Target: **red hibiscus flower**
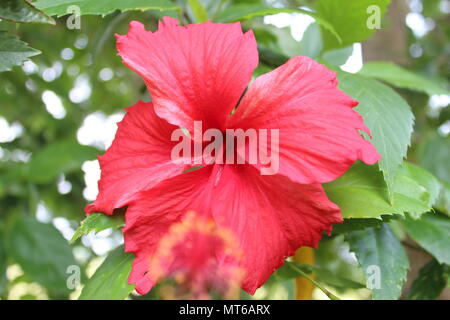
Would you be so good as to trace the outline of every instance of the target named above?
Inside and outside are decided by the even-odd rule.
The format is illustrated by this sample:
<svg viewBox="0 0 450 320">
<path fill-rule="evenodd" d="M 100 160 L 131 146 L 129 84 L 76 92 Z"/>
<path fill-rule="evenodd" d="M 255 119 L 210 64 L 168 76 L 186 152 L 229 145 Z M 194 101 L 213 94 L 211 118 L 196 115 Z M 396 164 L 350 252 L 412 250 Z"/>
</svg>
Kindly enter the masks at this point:
<svg viewBox="0 0 450 320">
<path fill-rule="evenodd" d="M 193 210 L 206 219 L 213 219 L 218 227 L 230 230 L 235 236 L 243 253 L 243 259 L 240 265 L 245 271 L 242 288 L 252 294 L 300 246 L 316 247 L 323 231 L 330 231 L 333 223 L 342 222 L 338 206 L 328 200 L 321 184 L 338 178 L 358 159 L 370 165 L 378 161 L 379 155 L 369 141 L 363 139 L 359 131 L 369 132 L 360 115 L 352 109 L 358 103 L 337 88 L 336 74 L 308 57 L 294 57 L 282 66 L 256 79 L 243 94 L 258 63 L 257 45 L 252 32 L 243 33 L 239 23 L 227 24 L 206 23 L 179 27 L 175 19 L 165 18 L 156 32 L 146 31 L 140 22 L 132 22 L 127 36 L 117 36 L 117 46 L 124 63 L 142 76 L 151 94 L 152 103 L 140 102 L 130 108 L 120 125 L 113 144 L 99 160 L 102 171 L 98 199 L 85 209 L 89 213 L 96 211 L 111 214 L 114 209 L 127 206 L 124 234 L 126 251 L 134 253 L 136 257 L 129 280 L 141 294 L 149 291 L 157 280 L 150 270 L 152 259 L 172 225 L 183 221 L 186 212 Z M 171 161 L 171 151 L 177 142 L 171 142 L 171 133 L 180 127 L 193 131 L 195 121 L 202 121 L 203 129 L 275 129 L 279 130 L 279 169 L 276 175 L 260 175 L 259 164 L 211 164 L 183 174 L 187 166 Z"/>
</svg>

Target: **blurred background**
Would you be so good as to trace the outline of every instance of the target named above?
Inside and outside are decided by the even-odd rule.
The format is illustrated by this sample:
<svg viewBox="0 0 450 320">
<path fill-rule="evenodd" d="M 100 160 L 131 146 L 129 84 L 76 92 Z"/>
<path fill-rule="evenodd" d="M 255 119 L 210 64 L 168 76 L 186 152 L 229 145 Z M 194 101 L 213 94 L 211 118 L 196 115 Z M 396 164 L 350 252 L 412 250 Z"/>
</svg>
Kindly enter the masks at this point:
<svg viewBox="0 0 450 320">
<path fill-rule="evenodd" d="M 122 65 L 115 48 L 115 33 L 126 34 L 130 20 L 140 20 L 150 29 L 155 30 L 157 21 L 164 13 L 152 10 L 143 12 L 114 12 L 106 16 L 81 16 L 81 29 L 67 29 L 67 17 L 58 18 L 55 26 L 31 24 L 18 25 L 1 21 L 0 29 L 16 35 L 42 53 L 9 72 L 0 73 L 0 236 L 0 270 L 0 289 L 0 299 L 76 299 L 80 293 L 80 288 L 68 289 L 66 285 L 67 274 L 61 271 L 57 266 L 75 264 L 82 266 L 83 275 L 91 276 L 104 258 L 105 254 L 123 243 L 121 232 L 110 229 L 84 236 L 72 246 L 67 243 L 84 217 L 83 207 L 96 198 L 100 172 L 96 155 L 103 153 L 113 140 L 117 123 L 124 116 L 124 109 L 140 99 L 149 100 L 143 81 L 134 72 Z M 320 33 L 314 18 L 300 13 L 283 13 L 256 18 L 243 22 L 244 28 L 254 30 L 260 49 L 260 65 L 255 75 L 264 73 L 284 62 L 285 57 L 300 55 L 315 57 L 319 55 L 349 72 L 356 73 L 361 69 L 364 61 L 378 60 L 391 61 L 446 85 L 450 79 L 450 0 L 393 0 L 381 29 L 368 41 L 322 55 Z M 442 94 L 431 95 L 400 89 L 401 95 L 409 102 L 416 117 L 416 126 L 408 159 L 425 167 L 442 180 L 450 184 L 450 95 Z M 363 274 L 342 238 L 338 236 L 323 241 L 316 255 L 317 264 L 333 272 L 363 281 Z M 253 296 L 259 299 L 294 299 L 294 281 L 270 281 Z M 407 250 L 411 261 L 411 278 L 415 277 L 418 271 L 430 258 L 425 252 L 412 248 Z M 342 288 L 338 285 L 333 288 L 342 298 L 367 299 L 371 295 L 367 289 Z M 268 1 L 267 4 L 275 7 L 314 8 L 315 1 L 301 0 Z M 222 1 L 206 0 L 202 4 L 209 9 L 219 6 Z M 130 296 L 136 299 L 156 298 L 159 291 L 154 290 L 145 297 Z M 316 289 L 313 297 L 320 299 L 328 298 Z M 187 8 L 184 13 L 187 22 L 192 14 Z M 5 255 L 5 248 L 12 248 L 13 255 Z M 447 291 L 440 298 L 450 298 Z M 250 0 L 237 2 L 263 2 Z M 243 293 L 242 298 L 251 298 Z"/>
</svg>

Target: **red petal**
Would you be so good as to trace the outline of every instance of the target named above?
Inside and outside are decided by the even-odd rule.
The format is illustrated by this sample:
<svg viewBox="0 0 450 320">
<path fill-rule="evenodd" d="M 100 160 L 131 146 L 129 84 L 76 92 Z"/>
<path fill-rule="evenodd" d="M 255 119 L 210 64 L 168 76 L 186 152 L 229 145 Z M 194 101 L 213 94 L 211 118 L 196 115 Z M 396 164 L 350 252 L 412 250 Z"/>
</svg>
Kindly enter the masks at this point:
<svg viewBox="0 0 450 320">
<path fill-rule="evenodd" d="M 182 220 L 187 211 L 193 210 L 206 217 L 212 216 L 219 227 L 230 230 L 236 238 L 243 253 L 244 261 L 241 265 L 246 273 L 242 288 L 253 294 L 256 289 L 263 284 L 274 270 L 282 265 L 285 257 L 293 255 L 296 249 L 305 245 L 315 247 L 321 238 L 322 232 L 331 230 L 331 224 L 341 221 L 339 208 L 328 200 L 320 185 L 308 186 L 297 184 L 283 176 L 261 176 L 253 166 L 243 165 L 235 166 L 216 166 L 214 172 L 211 166 L 187 173 L 167 180 L 151 190 L 143 192 L 130 204 L 126 213 L 126 226 L 124 230 L 126 251 L 133 252 L 136 258 L 129 281 L 138 285 L 137 290 L 141 293 L 147 292 L 156 281 L 150 277 L 150 259 L 172 225 Z"/>
<path fill-rule="evenodd" d="M 373 164 L 378 161 L 380 156 L 370 142 L 362 138 L 359 130 L 369 133 L 369 129 L 364 125 L 362 117 L 352 109 L 359 103 L 337 88 L 336 74 L 308 57 L 296 57 L 291 59 L 285 64 L 271 72 L 257 78 L 246 93 L 236 112 L 230 119 L 228 127 L 232 128 L 279 129 L 279 144 L 280 156 L 278 173 L 282 174 L 299 183 L 305 184 L 330 182 L 340 176 L 357 160 L 361 160 L 368 164 Z"/>
<path fill-rule="evenodd" d="M 261 176 L 256 168 L 249 165 L 237 165 L 233 166 L 225 166 L 221 177 L 212 197 L 212 210 L 214 219 L 219 226 L 229 229 L 234 233 L 238 240 L 244 253 L 244 267 L 246 274 L 242 288 L 251 294 L 266 281 L 271 274 L 284 263 L 285 257 L 292 256 L 299 247 L 304 246 L 317 247 L 322 235 L 323 231 L 331 231 L 332 224 L 342 221 L 339 208 L 329 200 L 320 185 L 300 185 L 281 175 Z"/>
<path fill-rule="evenodd" d="M 99 157 L 101 172 L 101 178 L 99 182 L 99 194 L 95 202 L 89 205 L 85 209 L 87 213 L 100 212 L 111 214 L 114 209 L 126 206 L 138 191 L 150 188 L 165 179 L 182 173 L 184 165 L 173 163 L 170 156 L 173 146 L 179 142 L 171 142 L 171 134 L 176 127 L 166 122 L 155 114 L 152 103 L 137 102 L 137 104 L 127 109 L 127 113 L 122 121 L 118 125 L 118 129 L 113 143 L 103 156 Z"/>
<path fill-rule="evenodd" d="M 129 204 L 126 214 L 126 221 L 124 229 L 125 251 L 134 253 L 136 258 L 133 264 L 133 268 L 129 278 L 129 283 L 136 283 L 136 289 L 139 293 L 144 294 L 150 290 L 156 279 L 151 279 L 149 271 L 149 263 L 152 255 L 158 247 L 160 241 L 168 232 L 171 226 L 180 221 L 187 211 L 192 210 L 205 213 L 209 210 L 203 205 L 210 202 L 207 199 L 208 182 L 212 167 L 208 167 L 186 173 L 164 181 L 157 186 L 147 191 L 139 193 L 137 199 Z"/>
<path fill-rule="evenodd" d="M 159 25 L 159 30 L 153 33 L 145 30 L 144 26 L 139 22 L 135 21 L 131 22 L 128 34 L 123 36 L 117 34 L 117 48 L 124 63 L 143 77 L 151 94 L 157 114 L 174 124 L 192 130 L 194 120 L 203 120 L 203 128 L 212 128 L 223 129 L 226 117 L 236 105 L 244 90 L 251 79 L 251 75 L 258 63 L 258 58 L 256 42 L 252 32 L 242 33 L 240 23 L 226 24 L 216 24 L 209 22 L 197 25 L 177 26 L 177 20 L 166 17 Z"/>
</svg>

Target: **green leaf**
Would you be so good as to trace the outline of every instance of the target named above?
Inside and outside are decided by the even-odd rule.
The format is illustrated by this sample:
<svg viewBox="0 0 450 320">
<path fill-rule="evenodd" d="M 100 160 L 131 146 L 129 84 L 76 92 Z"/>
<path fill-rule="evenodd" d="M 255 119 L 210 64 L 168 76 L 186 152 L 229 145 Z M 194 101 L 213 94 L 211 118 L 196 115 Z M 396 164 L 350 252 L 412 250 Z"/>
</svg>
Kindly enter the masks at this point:
<svg viewBox="0 0 450 320">
<path fill-rule="evenodd" d="M 426 93 L 430 95 L 450 94 L 450 92 L 446 90 L 438 83 L 426 77 L 403 68 L 391 62 L 379 61 L 371 61 L 365 63 L 359 74 L 384 81 L 396 87 L 403 88 Z"/>
<path fill-rule="evenodd" d="M 7 253 L 13 260 L 19 264 L 25 273 L 30 279 L 43 285 L 56 295 L 66 295 L 69 290 L 66 285 L 67 276 L 66 272 L 68 267 L 77 264 L 72 253 L 72 249 L 57 229 L 53 225 L 41 223 L 34 219 L 29 217 L 18 217 L 12 223 L 5 238 Z"/>
<path fill-rule="evenodd" d="M 24 0 L 2 0 L 0 3 L 0 19 L 10 21 L 17 23 L 34 23 L 55 24 L 54 20 L 41 11 L 35 8 L 32 3 Z"/>
<path fill-rule="evenodd" d="M 436 213 L 431 213 L 422 216 L 420 220 L 405 219 L 404 225 L 409 236 L 417 242 L 422 247 L 430 253 L 440 263 L 444 263 L 450 265 L 450 218 Z"/>
<path fill-rule="evenodd" d="M 125 1 L 121 0 L 110 0 L 106 1 L 94 0 L 38 0 L 33 4 L 38 8 L 46 12 L 48 15 L 60 17 L 74 12 L 69 9 L 72 6 L 77 6 L 81 15 L 87 15 L 91 14 L 96 15 L 106 15 L 116 10 L 124 11 L 135 10 L 139 10 L 143 11 L 148 10 L 176 10 L 180 8 L 168 0 L 129 0 Z"/>
<path fill-rule="evenodd" d="M 317 23 L 311 23 L 305 31 L 301 40 L 302 41 L 298 41 L 293 38 L 291 32 L 291 28 L 288 27 L 284 28 L 278 28 L 274 27 L 270 29 L 272 36 L 275 36 L 277 45 L 274 50 L 278 51 L 288 57 L 295 56 L 307 56 L 313 58 L 319 56 L 322 50 L 322 44 L 320 40 L 320 30 Z"/>
<path fill-rule="evenodd" d="M 336 288 L 349 289 L 357 289 L 364 288 L 365 285 L 347 278 L 339 276 L 321 267 L 294 262 L 286 261 L 284 265 L 275 272 L 274 277 L 281 280 L 287 280 L 297 278 L 303 275 L 296 270 L 299 269 L 308 274 L 314 274 L 317 281 Z"/>
<path fill-rule="evenodd" d="M 414 122 L 414 116 L 410 107 L 404 99 L 392 89 L 376 80 L 343 72 L 339 72 L 338 76 L 340 83 L 339 87 L 345 92 L 361 103 L 356 109 L 363 117 L 365 123 L 371 131 L 372 138 L 371 140 L 381 157 L 379 164 L 390 192 L 390 199 L 392 200 L 392 193 L 395 177 L 402 162 L 407 153 L 408 146 L 410 145 Z"/>
<path fill-rule="evenodd" d="M 403 247 L 398 239 L 397 239 L 388 225 L 384 224 L 381 228 L 372 228 L 361 231 L 357 231 L 349 233 L 346 238 L 350 246 L 350 250 L 355 253 L 359 263 L 365 272 L 368 286 L 372 291 L 372 297 L 376 300 L 394 300 L 400 297 L 403 285 L 405 283 L 409 266 L 409 262 Z M 377 283 L 377 276 L 379 276 L 379 283 Z M 378 274 L 375 270 L 380 270 Z"/>
<path fill-rule="evenodd" d="M 438 199 L 440 194 L 441 189 L 441 185 L 436 177 L 426 170 L 420 167 L 407 162 L 405 162 L 401 168 L 400 173 L 411 178 L 420 185 L 426 189 L 429 195 L 428 204 L 430 207 L 434 205 Z"/>
<path fill-rule="evenodd" d="M 208 21 L 208 14 L 206 10 L 200 2 L 199 0 L 188 0 L 193 13 L 194 13 L 195 18 L 197 23 L 202 23 Z"/>
<path fill-rule="evenodd" d="M 0 232 L 0 297 L 2 297 L 7 283 L 7 279 L 6 274 L 7 266 L 6 255 L 3 240 L 3 236 Z"/>
<path fill-rule="evenodd" d="M 373 218 L 380 219 L 382 215 L 390 215 L 395 214 L 403 216 L 406 212 L 417 216 L 423 213 L 428 212 L 431 208 L 428 204 L 430 196 L 426 189 L 403 172 L 397 175 L 393 187 L 393 203 L 391 204 L 388 197 L 388 190 L 381 173 L 376 166 L 369 166 L 358 162 L 342 176 L 336 180 L 324 185 L 325 190 L 329 198 L 340 207 L 342 214 L 344 218 Z"/>
<path fill-rule="evenodd" d="M 94 147 L 81 145 L 74 140 L 68 139 L 70 140 L 61 140 L 52 144 L 48 145 L 34 155 L 25 168 L 25 174 L 28 179 L 37 183 L 47 183 L 57 178 L 62 173 L 69 173 L 80 169 L 84 161 L 97 159 L 95 158 L 100 151 Z"/>
<path fill-rule="evenodd" d="M 5 31 L 0 31 L 0 72 L 9 71 L 14 66 L 20 65 L 30 57 L 40 54 L 40 51 L 29 47 L 26 43 L 18 39 L 17 37 L 9 35 Z"/>
<path fill-rule="evenodd" d="M 416 300 L 433 300 L 439 297 L 441 293 L 446 286 L 447 282 L 447 278 L 445 273 L 446 269 L 444 265 L 439 264 L 434 258 L 430 262 L 420 269 L 418 277 L 414 281 L 407 299 Z"/>
<path fill-rule="evenodd" d="M 390 216 L 386 215 L 381 217 L 381 219 L 371 218 L 348 218 L 344 219 L 343 223 L 333 224 L 332 235 L 337 235 L 354 231 L 363 230 L 369 228 L 378 228 L 382 226 L 386 222 L 390 221 L 394 216 Z"/>
<path fill-rule="evenodd" d="M 131 253 L 125 253 L 122 245 L 110 253 L 103 263 L 85 285 L 79 298 L 81 300 L 124 300 L 133 290 L 135 285 L 128 285 L 128 277 L 131 271 L 132 266 L 133 256 Z"/>
<path fill-rule="evenodd" d="M 76 230 L 70 242 L 73 243 L 82 236 L 87 234 L 93 231 L 97 232 L 96 233 L 106 229 L 112 228 L 113 229 L 117 229 L 121 228 L 124 224 L 124 214 L 117 214 L 110 216 L 100 213 L 92 213 L 86 218 L 82 221 L 80 225 Z"/>
<path fill-rule="evenodd" d="M 384 15 L 391 0 L 359 0 L 355 1 L 341 0 L 318 0 L 316 5 L 317 15 L 322 19 L 329 23 L 340 37 L 342 41 L 337 41 L 335 36 L 329 33 L 329 28 L 323 29 L 322 37 L 324 42 L 324 46 L 326 50 L 342 47 L 346 47 L 354 43 L 363 41 L 369 38 L 376 30 L 368 28 L 368 20 L 371 15 L 368 11 L 369 6 L 376 5 L 380 10 L 380 18 Z"/>
<path fill-rule="evenodd" d="M 420 161 L 422 166 L 434 174 L 438 178 L 450 183 L 450 136 L 446 137 L 443 137 L 436 133 L 436 134 L 426 141 L 425 146 L 421 155 Z"/>
<path fill-rule="evenodd" d="M 352 54 L 353 52 L 353 46 L 349 46 L 342 48 L 333 50 L 325 52 L 322 56 L 323 59 L 329 63 L 330 63 L 336 66 L 340 66 L 344 65 Z"/>
<path fill-rule="evenodd" d="M 442 185 L 440 196 L 437 205 L 436 203 L 436 208 L 449 216 L 450 216 L 450 183 L 445 182 L 441 181 L 441 185 Z"/>
<path fill-rule="evenodd" d="M 281 13 L 300 13 L 308 15 L 315 19 L 318 24 L 322 26 L 322 28 L 326 30 L 334 37 L 335 37 L 335 41 L 340 42 L 341 40 L 340 36 L 335 30 L 333 26 L 325 19 L 321 17 L 313 12 L 301 9 L 283 8 L 274 8 L 259 4 L 237 4 L 227 8 L 219 13 L 214 20 L 218 22 L 232 22 L 253 19 L 252 18 Z"/>
</svg>

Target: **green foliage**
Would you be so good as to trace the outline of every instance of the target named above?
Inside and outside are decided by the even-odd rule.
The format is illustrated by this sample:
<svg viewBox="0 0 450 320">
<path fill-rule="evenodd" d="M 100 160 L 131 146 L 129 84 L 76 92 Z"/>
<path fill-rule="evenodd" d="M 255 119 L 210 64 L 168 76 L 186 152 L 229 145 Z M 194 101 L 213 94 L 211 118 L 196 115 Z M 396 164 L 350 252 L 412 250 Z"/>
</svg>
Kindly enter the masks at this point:
<svg viewBox="0 0 450 320">
<path fill-rule="evenodd" d="M 448 161 L 450 157 L 450 137 L 445 138 L 435 133 L 427 142 L 421 155 L 421 162 L 423 166 L 438 177 L 438 178 L 450 183 L 450 161 Z"/>
<path fill-rule="evenodd" d="M 11 70 L 12 67 L 20 65 L 30 57 L 40 54 L 40 51 L 29 47 L 25 42 L 19 40 L 17 37 L 9 35 L 5 31 L 0 31 L 0 72 L 7 71 Z"/>
<path fill-rule="evenodd" d="M 369 166 L 361 163 L 357 163 L 341 177 L 334 181 L 325 185 L 325 189 L 329 198 L 339 206 L 344 218 L 375 218 L 380 219 L 382 215 L 391 215 L 389 214 L 403 215 L 407 213 L 417 216 L 430 210 L 430 195 L 425 186 L 420 185 L 412 176 L 408 175 L 409 170 L 415 171 L 412 165 L 407 172 L 402 172 L 396 176 L 392 189 L 393 201 L 389 201 L 388 190 L 381 174 L 378 170 L 376 166 Z M 431 182 L 426 179 L 425 184 Z"/>
<path fill-rule="evenodd" d="M 207 21 L 208 19 L 208 13 L 199 0 L 189 0 L 189 4 L 194 14 L 197 23 L 202 23 Z"/>
<path fill-rule="evenodd" d="M 436 206 L 439 210 L 445 213 L 450 216 L 450 183 L 444 182 L 442 182 L 442 186 L 440 195 L 439 200 Z"/>
<path fill-rule="evenodd" d="M 344 219 L 343 223 L 336 224 L 333 226 L 332 235 L 338 235 L 347 233 L 352 231 L 356 231 L 363 230 L 369 228 L 378 228 L 382 226 L 386 221 L 388 221 L 395 216 L 386 215 L 381 217 L 380 219 L 374 218 L 348 218 Z"/>
<path fill-rule="evenodd" d="M 436 259 L 433 259 L 423 267 L 420 271 L 418 277 L 414 281 L 410 290 L 408 297 L 408 299 L 415 300 L 433 300 L 439 297 L 442 291 L 446 286 L 447 282 L 447 278 L 445 272 L 447 268 L 443 265 L 439 264 Z"/>
<path fill-rule="evenodd" d="M 84 161 L 96 159 L 99 150 L 93 147 L 80 145 L 75 141 L 71 139 L 66 140 L 62 140 L 47 146 L 34 155 L 28 164 L 25 170 L 25 174 L 28 179 L 37 183 L 45 183 L 54 180 L 62 173 L 69 173 L 80 168 Z"/>
<path fill-rule="evenodd" d="M 6 275 L 7 265 L 5 250 L 4 246 L 2 233 L 0 231 L 0 297 L 2 297 L 7 283 L 7 279 Z"/>
<path fill-rule="evenodd" d="M 411 142 L 411 135 L 413 131 L 414 117 L 410 107 L 404 99 L 392 89 L 375 80 L 356 75 L 340 72 L 339 74 L 340 88 L 355 99 L 360 102 L 356 110 L 363 116 L 365 123 L 371 131 L 372 138 L 372 142 L 381 156 L 379 163 L 390 192 L 390 198 L 393 202 L 392 196 L 396 174 L 406 155 L 408 147 Z"/>
<path fill-rule="evenodd" d="M 312 280 L 319 288 L 335 290 L 338 295 L 365 298 L 364 282 L 371 284 L 370 266 L 379 266 L 381 273 L 381 288 L 372 290 L 373 299 L 397 299 L 401 294 L 409 263 L 399 239 L 411 238 L 434 258 L 422 268 L 409 293 L 402 294 L 410 299 L 437 299 L 449 277 L 450 250 L 450 140 L 445 125 L 450 117 L 450 106 L 432 106 L 436 95 L 449 94 L 450 56 L 446 46 L 450 40 L 450 21 L 439 5 L 439 0 L 422 1 L 424 17 L 435 21 L 435 28 L 423 36 L 407 35 L 403 52 L 415 53 L 401 66 L 385 61 L 365 62 L 360 74 L 349 74 L 339 70 L 353 52 L 353 43 L 362 42 L 363 51 L 378 50 L 365 42 L 377 30 L 368 28 L 367 22 L 373 22 L 368 5 L 379 5 L 381 18 L 385 13 L 390 0 L 291 0 L 287 1 L 239 0 L 112 0 L 108 1 L 88 0 L 1 0 L 0 5 L 0 72 L 8 71 L 40 53 L 27 44 L 44 52 L 21 68 L 0 74 L 0 129 L 4 122 L 23 128 L 16 137 L 10 138 L 0 133 L 3 140 L 0 151 L 0 299 L 9 298 L 17 284 L 38 282 L 52 298 L 69 298 L 67 267 L 71 265 L 88 266 L 97 255 L 94 233 L 79 242 L 81 236 L 109 229 L 113 230 L 106 240 L 116 247 L 124 221 L 123 212 L 115 212 L 111 217 L 97 212 L 85 218 L 82 211 L 87 201 L 85 181 L 92 179 L 80 169 L 85 161 L 94 160 L 104 149 L 101 143 L 94 142 L 100 149 L 80 144 L 75 138 L 87 116 L 94 114 L 100 118 L 119 113 L 139 99 L 150 99 L 142 80 L 122 64 L 116 53 L 114 33 L 126 34 L 130 20 L 141 20 L 149 30 L 155 30 L 158 19 L 166 15 L 176 17 L 182 25 L 207 21 L 224 22 L 241 21 L 244 30 L 253 30 L 257 39 L 260 64 L 254 76 L 269 72 L 294 56 L 307 55 L 337 71 L 341 89 L 360 102 L 357 109 L 371 130 L 371 140 L 382 157 L 379 165 L 368 166 L 358 162 L 340 178 L 324 186 L 329 198 L 341 207 L 344 223 L 334 225 L 331 235 L 324 234 L 315 255 L 314 265 L 288 261 L 267 282 L 255 297 L 267 299 L 295 298 L 295 278 L 313 276 Z M 80 299 L 160 299 L 159 285 L 149 295 L 138 297 L 130 294 L 135 286 L 126 284 L 134 256 L 119 247 L 111 252 L 84 287 Z M 280 28 L 262 22 L 264 16 L 278 13 L 305 14 L 315 19 L 299 41 L 294 39 L 291 27 Z M 39 222 L 34 218 L 36 211 L 41 222 L 43 207 L 46 219 L 60 218 L 72 229 L 77 221 L 83 220 L 72 236 L 77 260 L 66 240 L 53 225 Z M 43 98 L 44 91 L 51 91 L 60 99 L 65 111 L 63 119 L 53 117 Z M 76 5 L 82 16 L 82 30 L 68 30 L 65 18 L 53 20 L 76 12 Z M 81 82 L 90 93 L 79 101 L 73 98 L 73 91 Z M 7 278 L 17 265 L 23 270 L 23 275 Z M 71 187 L 69 192 L 59 190 L 62 178 Z M 35 293 L 25 292 L 22 299 L 36 298 Z M 388 33 L 392 22 L 386 21 L 382 27 Z M 416 270 L 415 261 L 411 261 L 411 268 Z M 255 298 L 244 293 L 243 299 Z"/>
<path fill-rule="evenodd" d="M 1 19 L 18 23 L 38 23 L 55 24 L 54 20 L 41 11 L 35 8 L 30 2 L 23 0 L 3 0 L 0 4 L 0 19 Z"/>
<path fill-rule="evenodd" d="M 101 1 L 95 0 L 39 0 L 34 3 L 36 7 L 46 12 L 48 15 L 60 17 L 74 12 L 68 9 L 72 6 L 78 6 L 81 15 L 86 15 L 90 14 L 99 15 L 106 15 L 116 10 L 124 11 L 133 10 L 174 10 L 180 8 L 168 0 L 126 0 L 128 1 L 116 0 Z"/>
<path fill-rule="evenodd" d="M 341 41 L 340 36 L 335 30 L 334 26 L 330 24 L 327 20 L 313 12 L 301 9 L 283 8 L 276 8 L 258 4 L 236 4 L 226 9 L 221 12 L 215 17 L 215 21 L 222 22 L 231 22 L 251 19 L 257 17 L 286 12 L 287 13 L 302 13 L 310 16 L 315 18 L 316 22 L 320 25 L 332 35 L 339 42 Z"/>
<path fill-rule="evenodd" d="M 292 262 L 287 261 L 282 267 L 278 269 L 274 275 L 276 279 L 287 280 L 302 277 L 304 273 L 309 274 L 315 275 L 317 281 L 322 283 L 333 287 L 343 289 L 345 288 L 358 289 L 366 287 L 360 283 L 344 277 L 334 274 L 328 270 L 320 267 Z M 298 273 L 300 269 L 303 273 Z"/>
<path fill-rule="evenodd" d="M 108 216 L 101 213 L 92 213 L 80 223 L 80 226 L 76 230 L 73 236 L 69 242 L 73 243 L 81 237 L 81 236 L 86 235 L 93 231 L 96 233 L 110 228 L 115 230 L 121 228 L 124 224 L 124 216 L 121 214 L 117 214 L 112 216 Z"/>
<path fill-rule="evenodd" d="M 356 1 L 338 0 L 318 0 L 316 8 L 318 16 L 331 24 L 331 25 L 340 37 L 341 41 L 337 41 L 335 37 L 327 30 L 323 30 L 322 36 L 325 48 L 327 50 L 348 46 L 356 42 L 361 42 L 369 38 L 376 30 L 368 28 L 368 20 L 370 16 L 368 8 L 375 5 L 379 8 L 380 18 L 384 15 L 391 0 L 360 0 Z"/>
<path fill-rule="evenodd" d="M 103 263 L 85 285 L 79 298 L 81 300 L 124 300 L 133 290 L 135 286 L 127 284 L 128 275 L 131 271 L 132 262 L 134 257 L 131 253 L 125 253 L 122 245 L 110 253 Z"/>
<path fill-rule="evenodd" d="M 449 94 L 450 92 L 442 87 L 439 83 L 421 75 L 408 70 L 390 62 L 380 61 L 373 61 L 365 63 L 359 74 L 369 77 L 375 78 L 386 82 L 396 87 L 409 89 L 426 93 L 430 95 Z"/>
<path fill-rule="evenodd" d="M 425 188 L 429 195 L 428 200 L 428 204 L 430 207 L 435 205 L 440 193 L 441 187 L 440 183 L 436 177 L 429 172 L 422 168 L 416 165 L 407 162 L 406 161 L 400 169 L 400 174 L 410 178 L 420 185 L 421 187 Z"/>
<path fill-rule="evenodd" d="M 72 253 L 72 249 L 56 228 L 49 224 L 45 224 L 29 217 L 22 217 L 13 220 L 8 229 L 5 238 L 5 244 L 8 256 L 21 266 L 26 275 L 32 280 L 44 285 L 48 290 L 56 296 L 63 296 L 68 293 L 68 289 L 66 285 L 67 274 L 66 273 L 68 266 L 77 265 Z"/>
<path fill-rule="evenodd" d="M 433 256 L 440 263 L 444 263 L 450 265 L 450 219 L 446 216 L 435 213 L 431 213 L 422 216 L 420 220 L 407 219 L 404 221 L 404 225 L 408 234 L 412 238 Z"/>
<path fill-rule="evenodd" d="M 401 295 L 403 284 L 405 283 L 409 264 L 408 258 L 399 240 L 397 239 L 388 225 L 384 224 L 381 228 L 372 228 L 361 231 L 350 232 L 346 237 L 352 252 L 354 252 L 361 266 L 365 271 L 367 279 L 367 283 L 372 291 L 373 298 L 377 300 L 391 300 L 396 299 Z M 380 282 L 378 285 L 376 277 L 378 275 L 376 270 L 379 270 Z"/>
</svg>

